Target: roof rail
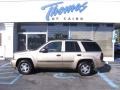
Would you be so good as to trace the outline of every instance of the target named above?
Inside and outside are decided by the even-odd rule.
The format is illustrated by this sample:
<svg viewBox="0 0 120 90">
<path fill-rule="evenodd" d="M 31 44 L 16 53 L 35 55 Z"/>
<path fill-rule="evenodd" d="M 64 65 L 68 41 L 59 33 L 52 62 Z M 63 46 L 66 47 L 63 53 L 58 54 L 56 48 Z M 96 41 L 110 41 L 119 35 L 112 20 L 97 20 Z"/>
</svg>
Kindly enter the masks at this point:
<svg viewBox="0 0 120 90">
<path fill-rule="evenodd" d="M 86 39 L 53 39 L 56 40 L 74 40 L 85 41 L 92 41 L 94 40 Z M 51 40 L 50 39 L 50 41 L 51 41 Z"/>
</svg>

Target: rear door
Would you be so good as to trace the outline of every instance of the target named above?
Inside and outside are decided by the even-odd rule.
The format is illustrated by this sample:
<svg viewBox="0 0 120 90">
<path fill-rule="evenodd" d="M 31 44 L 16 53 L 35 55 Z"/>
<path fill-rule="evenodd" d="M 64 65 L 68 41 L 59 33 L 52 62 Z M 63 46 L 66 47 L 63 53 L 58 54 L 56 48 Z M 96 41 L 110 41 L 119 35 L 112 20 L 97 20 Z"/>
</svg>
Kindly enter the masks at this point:
<svg viewBox="0 0 120 90">
<path fill-rule="evenodd" d="M 103 54 L 101 49 L 99 45 L 95 42 L 89 42 L 83 41 L 85 42 L 81 42 L 84 47 L 85 51 L 86 51 L 86 55 L 89 56 L 94 56 L 94 58 L 98 59 L 99 61 L 99 59 L 103 60 Z"/>
<path fill-rule="evenodd" d="M 80 58 L 81 56 L 81 50 L 77 41 L 65 41 L 64 43 L 65 47 L 65 51 L 63 53 L 63 67 L 70 68 L 71 68 L 74 62 L 75 58 Z"/>
</svg>

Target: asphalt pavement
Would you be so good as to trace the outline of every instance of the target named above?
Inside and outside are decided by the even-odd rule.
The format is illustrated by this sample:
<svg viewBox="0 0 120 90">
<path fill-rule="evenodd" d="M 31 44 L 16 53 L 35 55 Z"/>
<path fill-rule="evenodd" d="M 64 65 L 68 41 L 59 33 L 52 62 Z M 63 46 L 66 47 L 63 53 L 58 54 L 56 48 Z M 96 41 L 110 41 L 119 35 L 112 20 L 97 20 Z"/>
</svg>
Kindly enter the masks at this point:
<svg viewBox="0 0 120 90">
<path fill-rule="evenodd" d="M 11 66 L 9 61 L 0 61 L 0 90 L 120 90 L 120 78 L 119 80 L 120 72 L 120 64 L 113 63 L 111 64 L 107 64 L 102 68 L 99 69 L 99 72 L 96 72 L 92 74 L 89 76 L 81 76 L 76 72 L 72 70 L 55 70 L 41 69 L 37 69 L 35 73 L 30 75 L 23 75 L 19 74 L 17 70 L 14 70 Z"/>
</svg>

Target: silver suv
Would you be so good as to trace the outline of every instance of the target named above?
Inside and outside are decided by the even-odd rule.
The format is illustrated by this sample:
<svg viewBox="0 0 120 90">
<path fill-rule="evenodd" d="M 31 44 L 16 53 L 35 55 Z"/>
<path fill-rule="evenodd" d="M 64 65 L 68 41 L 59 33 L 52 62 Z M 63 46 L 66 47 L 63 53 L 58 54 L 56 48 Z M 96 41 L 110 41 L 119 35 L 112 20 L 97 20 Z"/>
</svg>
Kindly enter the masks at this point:
<svg viewBox="0 0 120 90">
<path fill-rule="evenodd" d="M 34 69 L 39 67 L 40 68 L 58 68 L 73 69 L 78 71 L 80 75 L 85 76 L 89 75 L 91 72 L 97 68 L 102 67 L 104 65 L 103 58 L 103 54 L 100 47 L 99 46 L 96 42 L 89 40 L 52 40 L 54 41 L 50 41 L 43 45 L 38 49 L 33 51 L 29 51 L 19 52 L 14 53 L 14 57 L 11 61 L 13 67 L 17 67 L 18 71 L 22 74 L 30 74 Z"/>
</svg>

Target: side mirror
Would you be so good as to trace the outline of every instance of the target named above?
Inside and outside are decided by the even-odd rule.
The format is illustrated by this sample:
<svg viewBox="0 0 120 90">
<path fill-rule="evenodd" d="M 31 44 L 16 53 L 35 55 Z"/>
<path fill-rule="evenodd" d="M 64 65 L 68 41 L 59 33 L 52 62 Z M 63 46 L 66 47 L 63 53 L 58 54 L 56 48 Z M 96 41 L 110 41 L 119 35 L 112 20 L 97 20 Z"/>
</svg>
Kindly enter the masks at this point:
<svg viewBox="0 0 120 90">
<path fill-rule="evenodd" d="M 48 51 L 48 50 L 44 48 L 40 50 L 40 52 L 45 53 L 49 52 Z"/>
</svg>

